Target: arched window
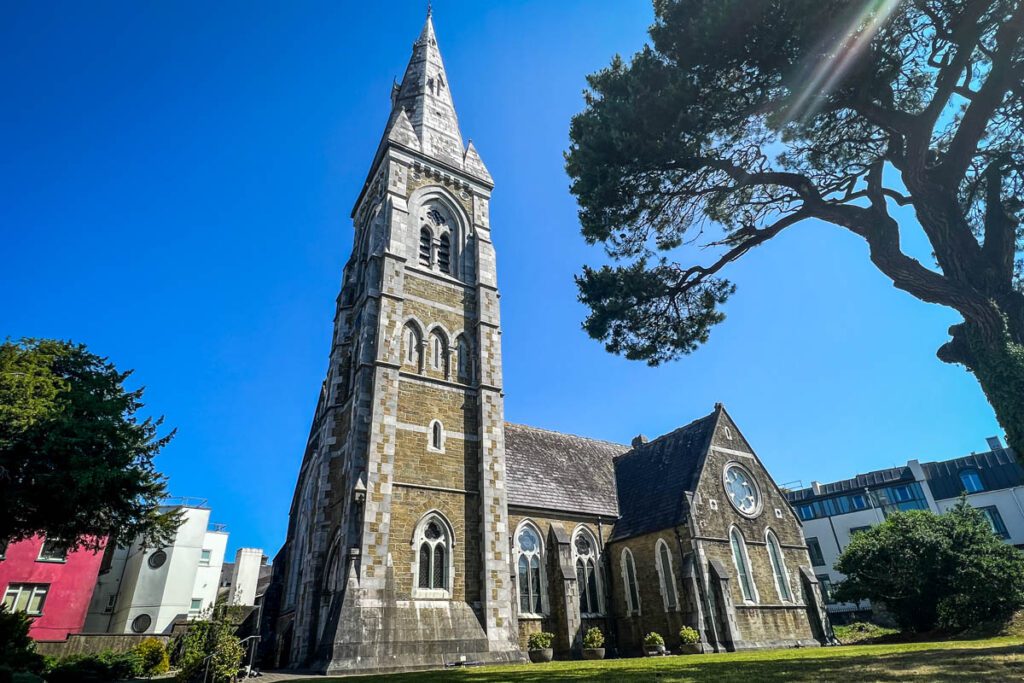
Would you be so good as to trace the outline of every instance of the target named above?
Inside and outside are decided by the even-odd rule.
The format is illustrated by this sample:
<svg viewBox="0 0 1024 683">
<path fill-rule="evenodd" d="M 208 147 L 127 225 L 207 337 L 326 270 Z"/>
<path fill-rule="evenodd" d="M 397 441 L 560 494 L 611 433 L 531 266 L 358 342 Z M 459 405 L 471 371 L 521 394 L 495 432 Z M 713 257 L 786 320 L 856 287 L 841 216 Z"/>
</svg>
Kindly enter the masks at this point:
<svg viewBox="0 0 1024 683">
<path fill-rule="evenodd" d="M 659 540 L 656 549 L 656 564 L 660 580 L 661 591 L 666 611 L 674 610 L 678 610 L 679 607 L 674 575 L 672 569 L 671 555 L 667 543 L 663 540 Z"/>
<path fill-rule="evenodd" d="M 444 435 L 445 437 L 443 426 L 440 421 L 436 420 L 431 422 L 429 429 L 429 446 L 431 450 L 440 451 L 444 451 Z"/>
<path fill-rule="evenodd" d="M 451 242 L 449 233 L 444 233 L 440 236 L 438 251 L 438 266 L 442 273 L 451 274 Z"/>
<path fill-rule="evenodd" d="M 773 531 L 769 529 L 766 534 L 767 547 L 776 585 L 780 599 L 785 602 L 792 602 L 792 594 L 781 548 Z"/>
<path fill-rule="evenodd" d="M 433 234 L 428 227 L 421 227 L 419 245 L 419 263 L 429 267 L 432 262 Z"/>
<path fill-rule="evenodd" d="M 604 609 L 599 588 L 601 580 L 600 573 L 599 554 L 595 538 L 586 527 L 580 527 L 575 533 L 573 541 L 573 552 L 574 564 L 576 569 L 581 615 L 603 615 Z"/>
<path fill-rule="evenodd" d="M 640 614 L 640 601 L 636 579 L 636 572 L 635 565 L 632 553 L 628 548 L 624 548 L 621 557 L 621 562 L 628 614 L 631 615 Z"/>
<path fill-rule="evenodd" d="M 425 516 L 417 526 L 413 544 L 415 551 L 414 572 L 416 580 L 414 595 L 418 597 L 447 598 L 451 592 L 452 554 L 453 539 L 451 535 L 451 528 L 447 521 L 436 511 Z"/>
<path fill-rule="evenodd" d="M 410 322 L 405 325 L 403 336 L 403 364 L 413 365 L 418 371 L 421 366 L 420 360 L 422 347 L 421 340 L 422 339 L 419 331 L 414 323 Z"/>
<path fill-rule="evenodd" d="M 734 563 L 737 573 L 738 581 L 744 601 L 751 602 L 756 602 L 756 595 L 747 554 L 745 542 L 739 530 L 734 527 L 730 532 L 730 541 Z"/>
<path fill-rule="evenodd" d="M 473 382 L 472 363 L 472 354 L 471 347 L 465 335 L 459 335 L 456 340 L 456 357 L 457 377 L 458 381 L 466 384 Z"/>
<path fill-rule="evenodd" d="M 430 333 L 430 355 L 432 368 L 439 371 L 447 378 L 448 376 L 448 344 L 445 336 L 440 330 L 436 329 Z"/>
<path fill-rule="evenodd" d="M 973 493 L 983 491 L 984 487 L 980 477 L 980 473 L 975 469 L 966 469 L 959 472 L 959 476 L 963 487 L 963 491 L 967 493 Z"/>
<path fill-rule="evenodd" d="M 521 614 L 541 615 L 545 612 L 544 605 L 545 593 L 543 575 L 543 546 L 540 534 L 532 524 L 527 523 L 522 525 L 516 537 L 515 544 L 517 559 L 517 586 L 519 598 L 519 610 Z"/>
</svg>

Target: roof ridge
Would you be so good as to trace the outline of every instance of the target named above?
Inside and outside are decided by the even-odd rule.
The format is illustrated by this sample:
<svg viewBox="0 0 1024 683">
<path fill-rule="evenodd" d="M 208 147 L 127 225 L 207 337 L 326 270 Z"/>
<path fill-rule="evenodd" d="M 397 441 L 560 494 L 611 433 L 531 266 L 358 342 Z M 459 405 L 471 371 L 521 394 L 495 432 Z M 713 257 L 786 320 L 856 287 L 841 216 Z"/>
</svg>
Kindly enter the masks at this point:
<svg viewBox="0 0 1024 683">
<path fill-rule="evenodd" d="M 643 444 L 639 447 L 633 447 L 627 452 L 618 457 L 622 459 L 629 457 L 632 454 L 638 453 L 650 446 L 651 446 L 689 429 L 696 426 L 697 424 L 716 417 L 718 410 L 717 408 L 709 414 L 693 420 L 687 424 L 659 436 L 654 439 Z"/>
<path fill-rule="evenodd" d="M 545 428 L 537 427 L 520 423 L 511 422 L 506 420 L 505 426 L 521 427 L 532 430 L 562 436 L 584 439 L 621 447 L 629 449 L 630 447 L 626 444 L 607 440 L 573 433 L 563 432 Z"/>
</svg>

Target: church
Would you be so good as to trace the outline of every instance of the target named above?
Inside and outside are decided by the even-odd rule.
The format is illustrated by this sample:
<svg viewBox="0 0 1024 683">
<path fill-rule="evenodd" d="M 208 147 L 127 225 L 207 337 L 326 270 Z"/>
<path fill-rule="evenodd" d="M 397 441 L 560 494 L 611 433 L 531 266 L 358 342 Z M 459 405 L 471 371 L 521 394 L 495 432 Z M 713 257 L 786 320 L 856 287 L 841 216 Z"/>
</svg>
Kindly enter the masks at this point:
<svg viewBox="0 0 1024 683">
<path fill-rule="evenodd" d="M 286 542 L 276 558 L 262 618 L 265 666 L 304 668 L 333 674 L 387 672 L 470 664 L 524 661 L 528 636 L 535 631 L 553 632 L 556 657 L 578 657 L 586 630 L 600 627 L 613 655 L 640 654 L 644 635 L 655 630 L 675 649 L 682 625 L 697 629 L 704 652 L 820 645 L 832 637 L 799 519 L 723 405 L 669 434 L 624 445 L 504 422 L 498 264 L 490 232 L 489 203 L 495 182 L 474 145 L 463 140 L 432 20 L 428 15 L 400 85 L 393 86 L 391 114 L 352 213 L 354 241 L 336 304 L 328 367 L 295 486 Z"/>
</svg>

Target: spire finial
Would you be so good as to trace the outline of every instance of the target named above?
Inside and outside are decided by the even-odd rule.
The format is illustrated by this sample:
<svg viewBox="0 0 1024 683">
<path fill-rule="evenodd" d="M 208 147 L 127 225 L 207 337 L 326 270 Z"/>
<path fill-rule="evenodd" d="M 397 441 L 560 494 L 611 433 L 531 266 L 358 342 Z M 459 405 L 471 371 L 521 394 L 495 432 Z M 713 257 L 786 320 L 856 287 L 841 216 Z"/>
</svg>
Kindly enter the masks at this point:
<svg viewBox="0 0 1024 683">
<path fill-rule="evenodd" d="M 427 5 L 427 12 L 426 14 L 429 19 L 432 15 L 432 1 L 428 0 Z"/>
</svg>

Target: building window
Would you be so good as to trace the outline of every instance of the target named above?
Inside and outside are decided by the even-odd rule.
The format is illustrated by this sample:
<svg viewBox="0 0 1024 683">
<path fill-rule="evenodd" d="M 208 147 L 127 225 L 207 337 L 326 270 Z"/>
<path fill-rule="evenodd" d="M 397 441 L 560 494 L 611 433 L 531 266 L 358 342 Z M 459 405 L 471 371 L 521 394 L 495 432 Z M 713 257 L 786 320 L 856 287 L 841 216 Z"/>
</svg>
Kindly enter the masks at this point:
<svg viewBox="0 0 1024 683">
<path fill-rule="evenodd" d="M 727 496 L 734 507 L 743 515 L 749 517 L 756 516 L 760 511 L 761 503 L 759 490 L 752 475 L 743 467 L 736 463 L 731 463 L 725 467 L 723 472 L 724 486 Z"/>
<path fill-rule="evenodd" d="M 540 615 L 544 613 L 543 547 L 540 534 L 532 524 L 524 524 L 516 537 L 517 569 L 517 586 L 519 598 L 519 609 L 521 614 Z"/>
<path fill-rule="evenodd" d="M 437 513 L 431 513 L 422 520 L 418 526 L 414 541 L 416 552 L 415 566 L 417 594 L 421 597 L 429 597 L 446 598 L 450 596 L 451 586 L 451 548 L 453 544 L 449 524 Z"/>
<path fill-rule="evenodd" d="M 1005 539 L 1010 537 L 1007 529 L 996 506 L 979 507 L 979 510 L 985 517 L 994 533 Z"/>
<path fill-rule="evenodd" d="M 464 335 L 459 335 L 456 340 L 456 356 L 457 378 L 460 383 L 472 383 L 472 359 L 471 348 L 468 341 Z"/>
<path fill-rule="evenodd" d="M 58 539 L 51 539 L 47 538 L 42 545 L 38 558 L 39 562 L 66 562 L 67 550 L 66 544 Z"/>
<path fill-rule="evenodd" d="M 420 232 L 419 249 L 419 263 L 429 267 L 431 263 L 433 237 L 431 232 L 427 227 L 423 227 Z"/>
<path fill-rule="evenodd" d="M 788 602 L 792 601 L 792 595 L 789 583 L 788 574 L 785 567 L 784 558 L 778 540 L 772 531 L 768 529 L 766 536 L 769 558 L 772 568 L 777 589 L 780 599 L 784 602 Z"/>
<path fill-rule="evenodd" d="M 447 340 L 444 335 L 440 330 L 435 329 L 430 334 L 431 364 L 434 369 L 440 371 L 446 379 L 449 375 L 448 370 L 448 345 Z"/>
<path fill-rule="evenodd" d="M 833 585 L 829 575 L 825 574 L 823 575 L 815 575 L 818 580 L 822 595 L 827 605 L 828 604 L 835 604 Z"/>
<path fill-rule="evenodd" d="M 873 492 L 886 516 L 894 511 L 926 510 L 929 506 L 919 483 L 913 482 L 906 484 L 886 487 Z"/>
<path fill-rule="evenodd" d="M 981 480 L 979 471 L 975 469 L 967 469 L 962 471 L 958 474 L 963 487 L 963 491 L 967 493 L 974 493 L 984 491 L 984 486 Z"/>
<path fill-rule="evenodd" d="M 573 549 L 574 565 L 576 569 L 581 615 L 601 615 L 604 611 L 600 589 L 601 582 L 599 556 L 596 540 L 587 528 L 581 526 L 575 533 L 573 541 Z"/>
<path fill-rule="evenodd" d="M 674 610 L 678 610 L 679 607 L 674 575 L 672 570 L 671 555 L 669 551 L 668 544 L 663 540 L 659 540 L 656 547 L 656 564 L 659 575 L 661 591 L 666 611 Z"/>
<path fill-rule="evenodd" d="M 404 345 L 403 359 L 404 363 L 410 364 L 418 370 L 420 366 L 421 342 L 421 336 L 419 331 L 413 323 L 410 322 L 405 325 L 403 337 Z"/>
<path fill-rule="evenodd" d="M 158 569 L 164 565 L 167 559 L 167 555 L 165 551 L 160 548 L 150 555 L 147 561 L 150 568 L 154 569 Z"/>
<path fill-rule="evenodd" d="M 450 236 L 447 232 L 440 236 L 438 252 L 438 264 L 440 271 L 446 274 L 451 274 L 451 245 Z"/>
<path fill-rule="evenodd" d="M 201 566 L 210 566 L 211 563 L 212 551 L 208 549 L 202 549 L 201 552 L 199 564 Z"/>
<path fill-rule="evenodd" d="M 190 616 L 198 615 L 202 610 L 202 605 L 203 601 L 202 598 L 192 598 L 191 600 L 189 612 Z"/>
<path fill-rule="evenodd" d="M 756 595 L 754 586 L 752 580 L 749 562 L 746 549 L 746 545 L 744 540 L 738 529 L 734 528 L 730 531 L 730 541 L 734 563 L 737 573 L 738 581 L 744 601 L 749 602 L 756 602 Z"/>
<path fill-rule="evenodd" d="M 50 584 L 33 584 L 25 583 L 19 584 L 11 583 L 4 594 L 3 604 L 9 612 L 19 611 L 34 616 L 39 616 L 43 614 L 43 609 Z"/>
<path fill-rule="evenodd" d="M 147 614 L 143 613 L 134 618 L 131 624 L 131 630 L 135 633 L 139 634 L 147 632 L 152 623 L 152 618 Z"/>
<path fill-rule="evenodd" d="M 445 433 L 441 421 L 435 420 L 430 423 L 428 431 L 429 439 L 429 450 L 444 452 L 444 443 Z"/>
<path fill-rule="evenodd" d="M 808 551 L 812 566 L 825 566 L 823 555 L 818 539 L 815 537 L 808 537 L 806 540 Z"/>
<path fill-rule="evenodd" d="M 628 615 L 640 615 L 640 602 L 637 585 L 635 565 L 632 553 L 628 548 L 624 548 L 622 552 L 621 559 L 622 572 L 625 590 L 627 609 Z"/>
</svg>

